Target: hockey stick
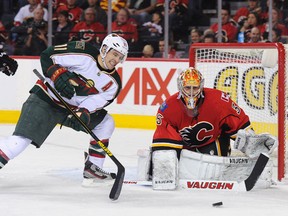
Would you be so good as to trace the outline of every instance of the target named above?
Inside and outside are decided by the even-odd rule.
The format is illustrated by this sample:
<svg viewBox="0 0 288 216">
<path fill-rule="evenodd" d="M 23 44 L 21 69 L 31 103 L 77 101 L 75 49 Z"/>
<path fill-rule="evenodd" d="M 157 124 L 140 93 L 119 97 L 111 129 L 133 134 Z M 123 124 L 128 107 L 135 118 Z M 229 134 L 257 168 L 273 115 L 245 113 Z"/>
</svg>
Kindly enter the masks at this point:
<svg viewBox="0 0 288 216">
<path fill-rule="evenodd" d="M 117 169 L 117 174 L 114 183 L 110 192 L 109 198 L 113 200 L 117 200 L 120 195 L 124 179 L 125 173 L 125 169 L 124 167 L 111 152 L 92 131 L 78 116 L 70 107 L 59 94 L 45 79 L 38 71 L 38 70 L 34 69 L 33 71 L 35 74 L 47 87 L 57 98 L 65 107 L 79 122 L 82 126 L 91 136 L 97 143 L 106 153 L 116 165 L 118 170 Z"/>
<path fill-rule="evenodd" d="M 233 181 L 217 180 L 219 181 L 207 180 L 194 180 L 180 179 L 179 182 L 179 187 L 181 188 L 195 190 L 209 190 L 242 191 L 249 191 L 253 189 L 258 179 L 262 173 L 267 163 L 268 163 L 269 157 L 267 154 L 261 153 L 256 162 L 254 166 L 252 171 L 248 177 L 248 178 L 241 182 Z M 144 181 L 124 180 L 123 184 L 128 185 L 135 185 L 148 186 L 152 186 L 152 181 Z"/>
</svg>

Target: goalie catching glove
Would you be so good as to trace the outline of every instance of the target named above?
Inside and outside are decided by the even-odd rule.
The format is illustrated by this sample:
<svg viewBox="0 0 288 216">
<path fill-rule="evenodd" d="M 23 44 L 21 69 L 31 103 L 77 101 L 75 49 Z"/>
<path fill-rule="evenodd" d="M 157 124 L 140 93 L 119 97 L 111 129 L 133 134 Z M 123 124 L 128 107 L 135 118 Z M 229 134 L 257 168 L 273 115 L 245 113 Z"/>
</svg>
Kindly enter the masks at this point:
<svg viewBox="0 0 288 216">
<path fill-rule="evenodd" d="M 55 88 L 60 94 L 60 95 L 69 99 L 71 99 L 73 96 L 75 92 L 75 86 L 77 86 L 77 83 L 72 79 L 77 77 L 74 73 L 70 72 L 65 68 L 59 65 L 60 64 L 55 64 L 51 66 L 50 66 L 47 71 L 45 75 L 51 79 L 54 83 Z"/>
<path fill-rule="evenodd" d="M 66 119 L 64 123 L 64 125 L 74 129 L 74 130 L 78 131 L 82 130 L 86 132 L 77 118 L 72 115 L 69 115 Z M 84 108 L 79 108 L 79 109 L 75 111 L 76 115 L 87 125 L 89 124 L 90 120 L 90 114 L 88 110 Z"/>
<path fill-rule="evenodd" d="M 0 49 L 0 71 L 4 73 L 8 76 L 12 75 L 12 77 L 15 73 L 18 67 L 18 65 L 17 61 L 16 61 L 8 56 L 4 51 Z"/>
<path fill-rule="evenodd" d="M 266 153 L 270 155 L 278 145 L 278 142 L 276 138 L 269 134 L 265 133 L 257 135 L 251 130 L 247 131 L 243 130 L 239 130 L 236 138 L 234 144 L 235 149 L 237 149 L 246 154 L 248 157 L 253 158 L 258 157 L 260 153 Z"/>
</svg>

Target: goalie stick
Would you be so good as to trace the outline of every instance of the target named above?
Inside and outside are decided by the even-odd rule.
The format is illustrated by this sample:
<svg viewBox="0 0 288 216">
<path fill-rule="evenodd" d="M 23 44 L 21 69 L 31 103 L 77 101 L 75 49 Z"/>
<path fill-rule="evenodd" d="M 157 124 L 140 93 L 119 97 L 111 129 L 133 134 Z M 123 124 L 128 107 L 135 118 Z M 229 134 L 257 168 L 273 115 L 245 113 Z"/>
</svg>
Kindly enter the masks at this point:
<svg viewBox="0 0 288 216">
<path fill-rule="evenodd" d="M 248 177 L 248 178 L 241 182 L 234 181 L 216 180 L 218 181 L 210 180 L 194 180 L 180 179 L 179 182 L 179 186 L 180 188 L 189 189 L 196 190 L 194 189 L 201 190 L 214 190 L 237 191 L 249 191 L 253 189 L 258 179 L 262 173 L 269 159 L 268 155 L 264 153 L 261 153 L 257 160 L 255 165 L 254 166 L 252 171 Z M 152 181 L 144 181 L 124 180 L 123 184 L 128 185 L 135 185 L 148 186 L 152 186 Z"/>
<path fill-rule="evenodd" d="M 92 131 L 78 116 L 70 107 L 58 93 L 45 79 L 38 71 L 39 70 L 35 69 L 33 71 L 38 78 L 46 85 L 48 89 L 52 91 L 52 92 L 57 98 L 73 116 L 79 121 L 82 126 L 91 136 L 97 143 L 106 153 L 116 165 L 117 167 L 117 174 L 111 190 L 109 196 L 109 198 L 113 200 L 117 200 L 119 198 L 121 191 L 124 179 L 125 173 L 125 169 L 124 167 L 111 152 Z M 111 176 L 112 178 L 115 176 Z"/>
</svg>

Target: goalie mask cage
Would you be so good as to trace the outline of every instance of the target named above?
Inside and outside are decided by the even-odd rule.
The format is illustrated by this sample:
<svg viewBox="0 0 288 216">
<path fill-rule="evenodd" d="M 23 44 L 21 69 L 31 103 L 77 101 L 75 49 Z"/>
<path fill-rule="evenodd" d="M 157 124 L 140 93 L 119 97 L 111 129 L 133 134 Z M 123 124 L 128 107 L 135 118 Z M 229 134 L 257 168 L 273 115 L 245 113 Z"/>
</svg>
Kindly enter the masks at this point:
<svg viewBox="0 0 288 216">
<path fill-rule="evenodd" d="M 232 99 L 241 107 L 250 118 L 251 123 L 254 129 L 257 134 L 267 132 L 277 137 L 279 144 L 278 149 L 273 153 L 275 166 L 278 166 L 278 181 L 282 180 L 287 172 L 286 159 L 287 155 L 286 150 L 286 135 L 287 131 L 286 112 L 287 105 L 286 98 L 288 96 L 286 75 L 288 75 L 288 45 L 284 45 L 280 43 L 196 43 L 191 45 L 189 57 L 189 65 L 195 67 L 204 75 L 206 87 L 215 88 L 223 91 L 229 94 Z"/>
</svg>

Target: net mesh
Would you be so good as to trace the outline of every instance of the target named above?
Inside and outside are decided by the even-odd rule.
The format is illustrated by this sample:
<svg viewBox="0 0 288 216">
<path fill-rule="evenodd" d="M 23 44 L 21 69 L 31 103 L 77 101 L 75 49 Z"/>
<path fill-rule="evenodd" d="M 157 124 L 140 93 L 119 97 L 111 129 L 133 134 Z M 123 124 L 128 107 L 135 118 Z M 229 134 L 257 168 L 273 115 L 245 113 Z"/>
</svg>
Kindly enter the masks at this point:
<svg viewBox="0 0 288 216">
<path fill-rule="evenodd" d="M 273 154 L 274 165 L 278 167 L 278 158 L 281 158 L 280 154 L 284 157 L 282 160 L 284 166 L 282 168 L 283 175 L 287 173 L 287 161 L 286 144 L 287 122 L 286 123 L 287 109 L 286 96 L 288 95 L 286 74 L 288 74 L 287 68 L 288 56 L 284 54 L 288 53 L 288 45 L 284 45 L 285 51 L 283 55 L 280 51 L 281 58 L 285 58 L 285 64 L 279 67 L 278 60 L 278 47 L 265 47 L 265 43 L 262 47 L 257 47 L 225 46 L 225 45 L 213 48 L 205 47 L 198 47 L 193 50 L 195 58 L 194 66 L 205 76 L 205 87 L 216 88 L 225 92 L 247 113 L 250 118 L 251 123 L 256 133 L 262 133 L 267 132 L 280 139 L 279 134 L 283 134 L 284 139 L 279 141 L 281 144 L 280 153 L 276 150 Z M 284 77 L 284 84 L 285 92 L 285 98 L 279 97 L 278 88 L 279 90 L 279 77 Z M 282 117 L 278 115 L 279 104 L 284 104 L 285 109 Z M 284 127 L 283 131 L 278 127 Z M 277 76 L 280 72 L 281 76 Z M 288 175 L 285 175 L 286 179 Z M 190 57 L 191 59 L 191 50 Z"/>
</svg>

